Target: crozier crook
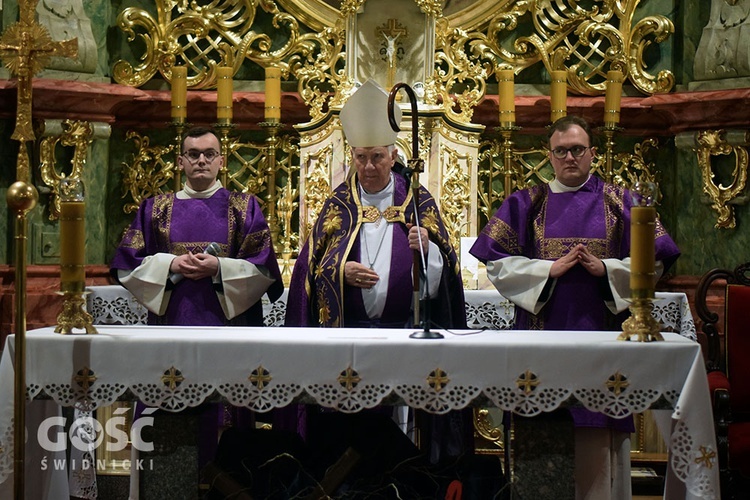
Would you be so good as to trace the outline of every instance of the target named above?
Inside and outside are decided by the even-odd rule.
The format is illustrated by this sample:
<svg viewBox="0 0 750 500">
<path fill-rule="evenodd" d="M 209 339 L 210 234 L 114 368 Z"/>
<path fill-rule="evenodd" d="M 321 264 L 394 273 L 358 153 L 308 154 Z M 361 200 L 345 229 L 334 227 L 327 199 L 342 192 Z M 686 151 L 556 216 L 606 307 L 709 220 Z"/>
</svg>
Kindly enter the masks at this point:
<svg viewBox="0 0 750 500">
<path fill-rule="evenodd" d="M 420 229 L 419 216 L 419 175 L 424 169 L 424 163 L 419 154 L 419 127 L 418 104 L 415 92 L 408 84 L 402 82 L 394 85 L 389 94 L 388 101 L 388 117 L 391 128 L 398 133 L 401 129 L 396 120 L 394 110 L 396 96 L 401 88 L 407 93 L 411 108 L 412 136 L 412 151 L 411 158 L 407 160 L 407 168 L 402 172 L 412 190 L 412 200 L 414 204 L 413 223 Z M 427 278 L 426 267 L 424 263 L 424 253 L 419 250 L 414 250 L 413 281 L 414 325 L 422 325 L 424 331 L 418 331 L 412 334 L 411 338 L 444 338 L 440 333 L 430 332 L 429 297 L 424 298 L 424 317 L 420 313 L 420 269 L 424 269 L 425 290 L 429 289 L 426 282 Z"/>
</svg>

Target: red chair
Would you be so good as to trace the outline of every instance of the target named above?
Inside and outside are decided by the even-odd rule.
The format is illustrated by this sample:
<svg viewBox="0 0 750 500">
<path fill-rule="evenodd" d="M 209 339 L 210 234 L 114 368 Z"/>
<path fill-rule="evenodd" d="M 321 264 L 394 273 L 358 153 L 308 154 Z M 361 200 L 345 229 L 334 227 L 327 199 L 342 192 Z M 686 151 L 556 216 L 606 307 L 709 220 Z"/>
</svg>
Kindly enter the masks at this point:
<svg viewBox="0 0 750 500">
<path fill-rule="evenodd" d="M 707 370 L 714 411 L 714 421 L 716 429 L 722 492 L 724 498 L 746 498 L 750 484 L 750 263 L 744 263 L 732 271 L 724 269 L 715 269 L 706 273 L 699 282 L 696 292 L 695 302 L 697 314 L 702 321 L 702 331 L 706 336 L 708 344 Z M 709 310 L 707 303 L 710 287 L 717 280 L 726 280 L 724 304 L 723 343 L 718 327 L 719 315 Z"/>
</svg>

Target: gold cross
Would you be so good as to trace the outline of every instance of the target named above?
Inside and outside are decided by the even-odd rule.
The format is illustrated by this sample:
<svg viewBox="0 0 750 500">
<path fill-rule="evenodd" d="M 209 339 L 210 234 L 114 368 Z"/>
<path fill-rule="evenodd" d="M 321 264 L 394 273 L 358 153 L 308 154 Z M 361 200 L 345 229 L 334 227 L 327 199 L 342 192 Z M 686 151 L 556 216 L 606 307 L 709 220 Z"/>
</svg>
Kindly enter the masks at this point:
<svg viewBox="0 0 750 500">
<path fill-rule="evenodd" d="M 707 468 L 711 469 L 713 466 L 713 462 L 716 456 L 716 452 L 715 452 L 704 446 L 700 446 L 701 456 L 695 459 L 695 463 L 698 464 L 704 463 Z"/>
<path fill-rule="evenodd" d="M 94 372 L 90 370 L 91 369 L 86 366 L 78 371 L 76 376 L 74 378 L 75 382 L 87 393 L 90 387 L 97 379 Z"/>
<path fill-rule="evenodd" d="M 343 386 L 349 391 L 356 387 L 361 380 L 357 372 L 353 370 L 350 365 L 345 371 L 341 372 L 338 378 L 338 382 Z"/>
<path fill-rule="evenodd" d="M 165 371 L 162 377 L 162 382 L 169 387 L 170 390 L 173 391 L 179 386 L 184 379 L 179 370 L 178 371 L 173 365 L 169 370 Z"/>
<path fill-rule="evenodd" d="M 516 381 L 517 387 L 522 388 L 524 393 L 527 394 L 531 393 L 540 383 L 536 374 L 527 369 Z"/>
<path fill-rule="evenodd" d="M 32 107 L 32 77 L 46 66 L 52 56 L 67 57 L 76 57 L 78 52 L 78 38 L 64 41 L 53 41 L 47 29 L 36 21 L 36 6 L 39 0 L 19 0 L 19 21 L 7 28 L 0 39 L 0 57 L 12 75 L 17 77 L 17 104 L 15 129 L 11 138 L 24 143 L 35 139 L 31 121 Z M 18 155 L 17 166 L 17 180 L 28 183 L 30 175 L 28 154 L 25 144 L 21 144 Z"/>
<path fill-rule="evenodd" d="M 629 385 L 627 378 L 618 371 L 612 376 L 607 380 L 606 386 L 617 396 L 626 389 Z"/>
<path fill-rule="evenodd" d="M 270 382 L 272 379 L 269 372 L 261 365 L 252 372 L 252 374 L 248 378 L 259 390 L 263 390 L 266 384 Z"/>
<path fill-rule="evenodd" d="M 439 368 L 437 368 L 431 372 L 427 379 L 429 385 L 435 389 L 435 391 L 440 392 L 450 381 L 449 377 L 448 377 L 446 372 Z"/>
</svg>

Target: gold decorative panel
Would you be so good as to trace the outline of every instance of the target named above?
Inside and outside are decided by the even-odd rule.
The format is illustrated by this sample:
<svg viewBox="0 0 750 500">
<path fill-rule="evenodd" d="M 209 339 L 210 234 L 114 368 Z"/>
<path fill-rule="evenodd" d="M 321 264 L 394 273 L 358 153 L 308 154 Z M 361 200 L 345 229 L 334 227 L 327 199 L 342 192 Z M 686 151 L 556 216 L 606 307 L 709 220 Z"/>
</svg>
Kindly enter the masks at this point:
<svg viewBox="0 0 750 500">
<path fill-rule="evenodd" d="M 695 138 L 696 146 L 695 150 L 702 176 L 703 186 L 703 192 L 708 198 L 712 208 L 719 214 L 715 228 L 732 229 L 736 227 L 736 223 L 733 205 L 738 204 L 747 204 L 748 196 L 746 192 L 749 158 L 747 146 L 750 142 L 750 132 L 744 131 L 737 131 L 731 134 L 724 130 L 707 130 L 697 133 Z M 721 156 L 735 157 L 729 184 L 725 186 L 722 182 L 717 182 L 715 170 L 712 159 Z"/>
</svg>

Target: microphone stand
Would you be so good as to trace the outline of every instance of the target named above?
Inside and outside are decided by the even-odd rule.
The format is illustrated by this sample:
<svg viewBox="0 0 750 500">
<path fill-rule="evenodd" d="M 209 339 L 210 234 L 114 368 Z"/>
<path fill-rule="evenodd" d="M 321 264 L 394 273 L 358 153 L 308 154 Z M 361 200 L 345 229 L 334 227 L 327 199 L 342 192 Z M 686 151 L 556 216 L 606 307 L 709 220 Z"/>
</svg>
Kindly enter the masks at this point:
<svg viewBox="0 0 750 500">
<path fill-rule="evenodd" d="M 421 227 L 419 223 L 419 175 L 424 169 L 424 161 L 419 157 L 418 124 L 418 103 L 413 89 L 407 83 L 397 83 L 390 91 L 388 101 L 388 111 L 389 123 L 394 131 L 400 131 L 400 124 L 396 122 L 394 111 L 395 98 L 399 90 L 403 89 L 408 95 L 411 107 L 412 133 L 412 152 L 411 159 L 407 160 L 408 166 L 404 171 L 404 175 L 412 190 L 413 214 L 413 221 L 421 234 Z M 427 273 L 427 266 L 422 241 L 420 236 L 420 249 L 414 251 L 413 276 L 414 325 L 422 325 L 422 330 L 411 333 L 410 338 L 423 339 L 437 339 L 444 338 L 442 334 L 430 330 L 431 320 L 429 302 L 429 291 Z M 424 275 L 424 294 L 420 298 L 421 284 L 420 271 Z M 416 175 L 415 179 L 411 178 Z"/>
</svg>

